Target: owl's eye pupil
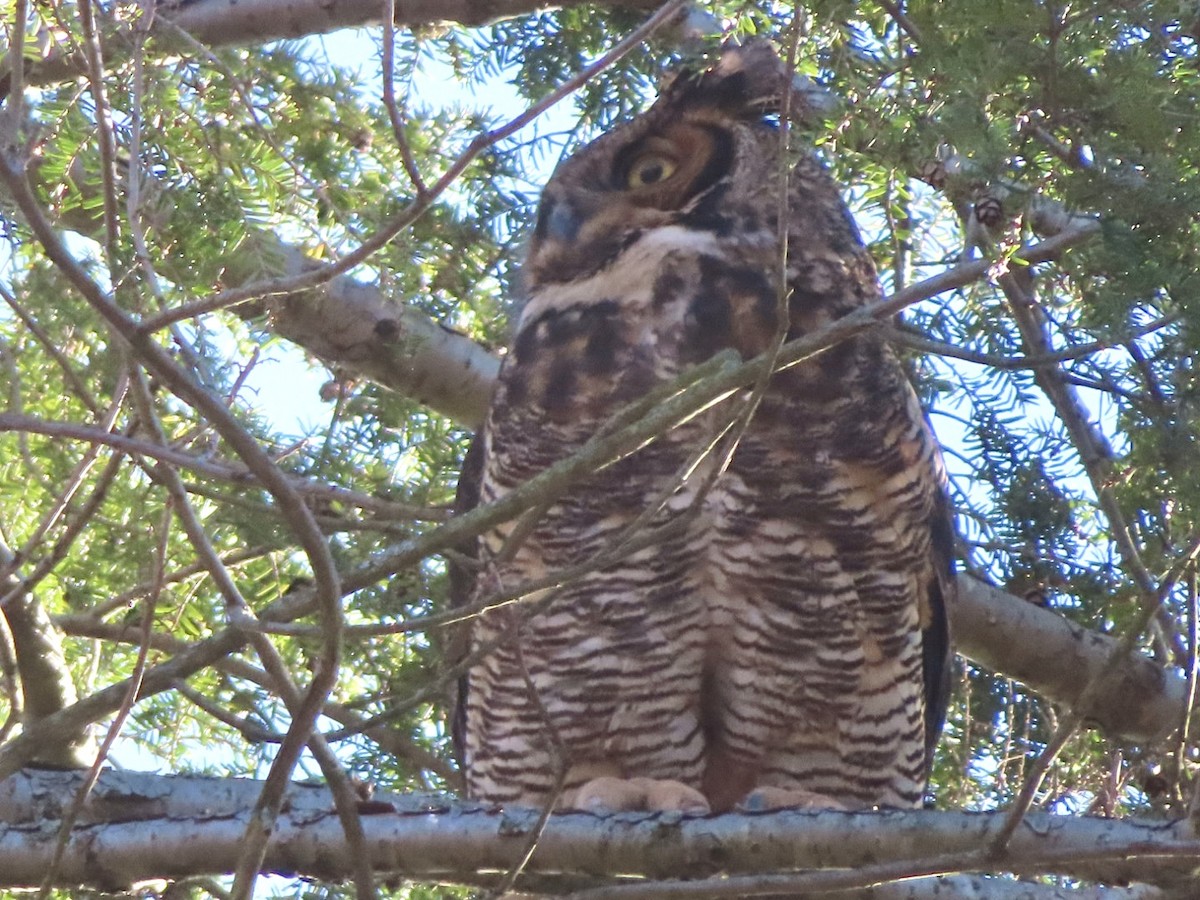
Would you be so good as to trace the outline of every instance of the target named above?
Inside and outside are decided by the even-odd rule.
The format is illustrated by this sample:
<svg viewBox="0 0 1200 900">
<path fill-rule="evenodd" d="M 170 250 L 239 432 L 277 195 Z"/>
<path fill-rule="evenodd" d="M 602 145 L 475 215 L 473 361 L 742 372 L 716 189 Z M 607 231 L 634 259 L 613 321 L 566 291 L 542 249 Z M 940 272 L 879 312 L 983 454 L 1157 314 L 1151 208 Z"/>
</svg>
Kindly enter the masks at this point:
<svg viewBox="0 0 1200 900">
<path fill-rule="evenodd" d="M 659 181 L 663 177 L 664 167 L 661 163 L 656 162 L 643 166 L 638 173 L 638 180 L 643 184 L 652 184 Z"/>
<path fill-rule="evenodd" d="M 647 187 L 661 183 L 672 177 L 677 168 L 676 162 L 669 156 L 656 152 L 649 152 L 641 155 L 629 168 L 625 179 L 627 187 L 636 189 Z"/>
</svg>

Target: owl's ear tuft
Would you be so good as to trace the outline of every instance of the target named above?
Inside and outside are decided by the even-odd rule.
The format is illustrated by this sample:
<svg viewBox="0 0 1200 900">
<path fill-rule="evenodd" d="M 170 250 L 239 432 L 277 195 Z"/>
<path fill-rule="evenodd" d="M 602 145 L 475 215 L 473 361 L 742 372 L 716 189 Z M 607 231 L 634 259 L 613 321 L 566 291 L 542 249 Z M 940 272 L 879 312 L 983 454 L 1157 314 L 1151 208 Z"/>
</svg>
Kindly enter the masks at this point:
<svg viewBox="0 0 1200 900">
<path fill-rule="evenodd" d="M 727 43 L 714 63 L 708 69 L 677 79 L 671 86 L 673 101 L 691 106 L 715 107 L 739 117 L 758 116 L 778 111 L 784 92 L 790 88 L 793 76 L 768 42 L 754 39 L 742 45 Z"/>
</svg>

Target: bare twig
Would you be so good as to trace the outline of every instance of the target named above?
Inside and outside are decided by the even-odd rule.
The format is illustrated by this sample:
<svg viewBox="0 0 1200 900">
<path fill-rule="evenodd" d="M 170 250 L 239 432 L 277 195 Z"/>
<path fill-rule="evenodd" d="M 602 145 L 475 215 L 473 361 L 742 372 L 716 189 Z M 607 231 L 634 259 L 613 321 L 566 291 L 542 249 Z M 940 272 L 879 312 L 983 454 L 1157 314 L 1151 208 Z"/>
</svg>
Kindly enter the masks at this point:
<svg viewBox="0 0 1200 900">
<path fill-rule="evenodd" d="M 0 412 L 0 431 L 43 434 L 60 438 L 76 439 L 94 444 L 111 446 L 123 453 L 156 459 L 173 467 L 190 469 L 204 475 L 237 484 L 254 484 L 255 476 L 248 466 L 217 461 L 208 456 L 195 455 L 128 435 L 91 426 L 42 419 L 24 414 Z M 389 519 L 440 521 L 448 518 L 448 510 L 434 507 L 422 507 L 399 503 L 318 481 L 284 474 L 294 490 L 315 500 L 336 501 Z"/>
<path fill-rule="evenodd" d="M 162 586 L 162 577 L 170 532 L 170 505 L 165 510 L 154 555 L 154 575 L 157 586 L 143 603 L 138 651 L 125 695 L 91 765 L 83 782 L 77 790 L 71 803 L 65 810 L 56 836 L 54 852 L 38 892 L 38 900 L 46 900 L 57 879 L 57 872 L 67 848 L 73 827 L 92 789 L 96 783 L 113 744 L 132 710 L 145 672 L 155 611 Z"/>
<path fill-rule="evenodd" d="M 904 33 L 913 40 L 919 42 L 921 38 L 919 29 L 915 26 L 904 12 L 900 3 L 889 0 L 880 0 L 880 4 L 888 13 Z"/>
<path fill-rule="evenodd" d="M 240 733 L 244 739 L 251 743 L 278 743 L 282 741 L 283 735 L 260 724 L 250 722 L 247 718 L 233 714 L 201 692 L 192 688 L 185 682 L 180 681 L 173 688 L 194 705 L 213 718 Z M 277 689 L 274 682 L 262 673 L 261 683 L 272 691 Z"/>
<path fill-rule="evenodd" d="M 1091 422 L 1088 413 L 1076 394 L 1066 382 L 1063 374 L 1053 362 L 1032 367 L 1034 376 L 1070 435 L 1099 502 L 1109 522 L 1113 537 L 1126 568 L 1146 598 L 1156 594 L 1156 583 L 1144 564 L 1129 532 L 1128 525 L 1112 491 L 1111 482 L 1112 450 L 1106 438 Z M 1010 273 L 999 277 L 999 283 L 1007 299 L 1010 312 L 1020 331 L 1030 357 L 1050 358 L 1055 351 L 1034 299 L 1026 288 Z"/>
<path fill-rule="evenodd" d="M 0 296 L 58 366 L 68 384 L 75 394 L 93 415 L 100 418 L 100 405 L 90 389 L 83 381 L 72 362 L 26 308 L 8 288 L 5 284 L 0 283 Z"/>
<path fill-rule="evenodd" d="M 991 855 L 997 858 L 1005 852 L 1018 826 L 1030 808 L 1045 776 L 1070 737 L 1083 723 L 1087 711 L 1095 704 L 1108 688 L 1108 674 L 1119 669 L 1135 651 L 1138 642 L 1158 611 L 1165 596 L 1173 588 L 1176 577 L 1190 567 L 1200 553 L 1200 538 L 1197 538 L 1167 576 L 1155 588 L 1156 593 L 1152 600 L 1143 604 L 1136 619 L 1112 648 L 1107 665 L 1093 676 L 1077 701 L 1062 718 L 1054 733 L 1024 779 L 1021 789 L 1009 810 L 1002 826 L 993 837 L 988 849 Z"/>
<path fill-rule="evenodd" d="M 28 28 L 28 9 L 27 0 L 15 0 L 13 12 L 14 16 L 9 39 L 9 52 L 5 61 L 8 65 L 9 85 L 7 108 L 5 112 L 14 133 L 23 119 L 23 104 L 25 85 L 25 50 Z"/>
<path fill-rule="evenodd" d="M 128 344 L 141 363 L 180 397 L 206 416 L 276 500 L 310 562 L 318 589 L 316 599 L 326 629 L 312 680 L 299 708 L 293 711 L 293 722 L 271 768 L 277 774 L 263 798 L 262 819 L 255 819 L 256 829 L 246 842 L 246 855 L 262 854 L 271 821 L 282 801 L 283 785 L 306 742 L 325 699 L 334 684 L 341 651 L 340 587 L 330 551 L 318 526 L 306 504 L 258 444 L 226 407 L 188 376 L 161 346 L 142 333 L 130 317 L 88 276 L 55 233 L 28 184 L 22 165 L 10 152 L 0 156 L 0 175 L 48 256 L 89 303 Z M 242 896 L 246 889 L 244 880 L 241 886 Z"/>
<path fill-rule="evenodd" d="M 359 712 L 343 704 L 330 702 L 326 704 L 322 715 L 342 725 L 341 729 L 324 735 L 325 741 L 332 742 L 354 734 L 363 734 L 372 739 L 382 750 L 419 768 L 433 773 L 453 788 L 458 786 L 459 774 L 447 762 L 409 740 L 399 730 L 375 726 Z M 75 614 L 53 616 L 53 622 L 64 634 L 115 642 L 140 643 L 142 639 L 139 630 L 131 624 L 100 622 L 90 616 Z M 248 739 L 276 742 L 282 739 L 279 733 L 261 729 L 227 712 L 180 680 L 155 688 L 178 690 L 208 713 L 247 734 Z M 236 678 L 258 685 L 271 692 L 277 692 L 277 683 L 265 671 L 236 656 L 228 656 L 214 661 L 212 667 Z M 164 632 L 151 633 L 149 640 L 150 648 L 173 655 L 193 652 L 197 645 Z M 273 633 L 273 628 L 261 627 L 263 633 Z M 169 575 L 164 577 L 164 585 L 171 580 Z"/>
<path fill-rule="evenodd" d="M 100 38 L 95 17 L 94 0 L 79 0 L 78 7 L 89 86 L 93 98 L 101 162 L 101 174 L 105 232 L 104 244 L 112 282 L 118 284 L 118 243 L 120 235 L 119 214 L 117 195 L 117 158 L 111 108 L 108 102 Z"/>
<path fill-rule="evenodd" d="M 311 747 L 333 792 L 334 800 L 355 859 L 365 859 L 362 830 L 348 777 L 319 734 L 312 731 L 318 709 L 308 724 L 297 728 L 296 717 L 303 714 L 306 702 L 275 648 L 265 636 L 251 633 L 251 640 L 266 670 L 273 679 L 274 687 L 294 716 L 292 725 L 281 741 L 281 751 L 299 733 Z M 194 549 L 225 600 L 229 618 L 235 625 L 253 618 L 253 613 L 225 568 L 193 508 L 178 473 L 164 465 L 155 471 L 167 486 L 176 513 Z M 271 826 L 282 805 L 292 766 L 278 764 L 278 755 L 256 805 L 257 814 L 247 826 L 247 840 L 236 869 L 232 895 L 248 897 L 252 894 Z M 134 397 L 138 402 L 139 414 L 158 442 L 165 443 L 165 436 L 153 410 L 151 392 L 138 372 L 134 382 Z M 360 865 L 355 867 L 355 881 L 360 897 L 374 897 L 373 877 L 369 869 Z M 329 662 L 318 660 L 317 665 Z"/>
<path fill-rule="evenodd" d="M 155 582 L 151 581 L 138 584 L 107 600 L 67 616 L 68 619 L 77 620 L 88 619 L 97 622 L 114 611 L 131 609 L 135 601 L 146 596 L 155 589 Z M 271 552 L 270 548 L 258 547 L 246 547 L 225 554 L 221 559 L 222 564 L 228 568 L 263 557 Z M 208 572 L 203 562 L 196 562 L 164 574 L 162 581 L 163 586 L 175 584 Z"/>
<path fill-rule="evenodd" d="M 1187 631 L 1186 702 L 1175 759 L 1177 778 L 1182 774 L 1191 733 L 1191 722 L 1196 703 L 1200 669 L 1198 658 L 1200 654 L 1200 593 L 1197 589 L 1197 575 L 1194 567 L 1189 570 L 1186 585 L 1187 610 Z"/>
<path fill-rule="evenodd" d="M 1132 653 L 1144 630 L 1157 616 L 1169 584 L 1160 584 L 1144 565 L 1111 486 L 1111 466 L 1113 455 L 1107 441 L 1091 423 L 1083 406 L 1056 366 L 1049 364 L 1034 367 L 1035 378 L 1071 436 L 1102 510 L 1108 520 L 1112 537 L 1118 548 L 1127 571 L 1135 581 L 1142 595 L 1141 607 L 1136 626 L 1130 628 L 1113 652 L 1111 663 L 1116 666 Z M 1072 734 L 1083 722 L 1085 709 L 1103 689 L 1105 678 L 1099 672 L 1081 696 L 1079 706 L 1066 714 L 1025 778 L 1003 827 L 993 840 L 992 852 L 1000 852 L 1007 844 L 1025 812 L 1030 808 L 1044 777 Z M 1032 298 L 1013 275 L 1005 274 L 999 281 L 1030 355 L 1049 355 L 1053 348 Z"/>
<path fill-rule="evenodd" d="M 395 22 L 395 0 L 383 0 L 382 50 L 382 72 L 383 100 L 400 154 L 402 164 L 414 188 L 418 199 L 424 196 L 427 190 L 414 158 L 406 135 L 405 118 L 399 109 L 396 101 L 394 80 Z"/>
<path fill-rule="evenodd" d="M 50 574 L 66 555 L 72 545 L 85 528 L 91 523 L 96 512 L 100 507 L 123 464 L 123 455 L 114 454 L 101 472 L 85 501 L 72 514 L 55 543 L 38 560 L 31 570 L 11 585 L 0 585 L 10 587 L 0 604 L 6 608 L 20 593 L 31 591 Z M 19 559 L 4 560 L 6 570 L 13 574 L 17 571 Z"/>
<path fill-rule="evenodd" d="M 100 444 L 92 444 L 76 464 L 56 498 L 44 512 L 22 547 L 0 567 L 0 582 L 6 581 L 20 565 L 32 557 L 35 549 L 67 510 L 75 494 L 83 484 L 88 474 L 99 458 Z M 122 379 L 106 412 L 100 421 L 98 430 L 106 433 L 113 427 L 122 407 L 126 388 L 126 381 Z M 6 595 L 0 602 L 0 608 L 9 600 Z M 32 585 L 27 582 L 21 587 L 22 591 Z"/>
<path fill-rule="evenodd" d="M 500 881 L 487 895 L 487 900 L 500 900 L 511 890 L 528 866 L 549 823 L 550 816 L 560 801 L 571 761 L 557 728 L 543 702 L 526 664 L 522 649 L 522 642 L 518 639 L 515 643 L 518 664 L 527 694 L 534 708 L 550 746 L 550 759 L 554 774 L 554 780 L 538 814 L 537 820 L 529 831 L 524 848 L 517 861 L 503 876 Z M 518 631 L 525 623 L 519 620 L 513 624 Z"/>
<path fill-rule="evenodd" d="M 1137 339 L 1155 333 L 1180 321 L 1180 314 L 1170 314 L 1156 319 L 1130 331 L 1126 336 L 1109 340 L 1097 340 L 1042 354 L 1010 357 L 981 353 L 948 343 L 927 338 L 902 323 L 889 323 L 881 327 L 882 333 L 889 342 L 920 352 L 961 360 L 983 366 L 1008 371 L 1027 370 L 1058 363 L 1075 360 L 1103 351 L 1124 346 Z"/>
<path fill-rule="evenodd" d="M 128 689 L 129 681 L 125 679 L 101 689 L 61 710 L 23 728 L 21 733 L 0 747 L 0 783 L 35 756 L 48 744 L 70 740 L 89 724 L 98 721 L 119 708 Z M 143 699 L 171 688 L 175 682 L 216 663 L 245 645 L 249 639 L 240 629 L 228 628 L 178 653 L 171 660 L 146 669 L 138 697 Z M 262 617 L 288 619 L 311 613 L 314 607 L 313 589 L 285 595 L 260 613 Z"/>
</svg>

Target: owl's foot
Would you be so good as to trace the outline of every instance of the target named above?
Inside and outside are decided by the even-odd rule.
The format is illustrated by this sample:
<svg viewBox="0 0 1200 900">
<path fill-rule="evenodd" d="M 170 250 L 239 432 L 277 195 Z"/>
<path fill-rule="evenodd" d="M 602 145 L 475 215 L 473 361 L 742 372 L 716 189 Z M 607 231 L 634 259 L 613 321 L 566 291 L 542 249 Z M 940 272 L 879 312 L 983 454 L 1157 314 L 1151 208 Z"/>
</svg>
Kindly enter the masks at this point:
<svg viewBox="0 0 1200 900">
<path fill-rule="evenodd" d="M 768 786 L 760 786 L 747 794 L 738 805 L 739 811 L 752 812 L 761 812 L 786 809 L 810 809 L 849 810 L 847 806 L 836 799 L 820 793 L 796 788 L 784 788 Z"/>
<path fill-rule="evenodd" d="M 628 779 L 605 776 L 592 779 L 580 787 L 569 804 L 571 808 L 595 812 L 638 811 L 677 811 L 687 815 L 707 815 L 710 811 L 709 803 L 701 792 L 678 781 L 652 779 L 643 777 Z"/>
</svg>

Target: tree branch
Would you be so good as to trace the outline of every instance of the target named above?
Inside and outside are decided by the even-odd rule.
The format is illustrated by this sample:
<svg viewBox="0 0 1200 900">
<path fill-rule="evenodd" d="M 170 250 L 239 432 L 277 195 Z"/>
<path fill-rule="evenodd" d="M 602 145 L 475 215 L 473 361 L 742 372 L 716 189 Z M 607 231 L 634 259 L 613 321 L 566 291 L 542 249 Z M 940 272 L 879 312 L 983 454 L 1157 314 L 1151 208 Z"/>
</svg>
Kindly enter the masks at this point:
<svg viewBox="0 0 1200 900">
<path fill-rule="evenodd" d="M 0 783 L 38 755 L 45 746 L 73 740 L 87 725 L 98 721 L 119 708 L 130 683 L 130 679 L 123 679 L 73 703 L 61 710 L 25 726 L 20 734 L 0 747 Z M 249 637 L 243 630 L 230 627 L 197 643 L 166 662 L 154 666 L 147 670 L 142 678 L 138 695 L 139 700 L 173 687 L 175 682 L 215 663 L 249 643 Z M 312 612 L 314 606 L 313 589 L 309 588 L 285 595 L 262 611 L 260 618 L 285 620 Z"/>
<path fill-rule="evenodd" d="M 18 579 L 11 577 L 0 582 L 0 591 L 11 597 L 2 608 L 14 645 L 23 703 L 22 720 L 26 728 L 76 702 L 76 693 L 62 648 L 62 635 L 33 593 L 19 590 Z M 65 739 L 49 743 L 37 750 L 35 759 L 38 764 L 54 767 L 74 768 L 88 765 L 96 753 L 85 724 L 72 733 L 63 734 Z"/>
<path fill-rule="evenodd" d="M 907 860 L 916 871 L 950 855 L 973 858 L 1000 822 L 1000 814 L 919 811 L 859 813 L 825 811 L 686 818 L 667 814 L 625 814 L 602 817 L 579 813 L 551 816 L 527 869 L 531 877 L 559 879 L 559 888 L 603 885 L 646 885 L 630 879 L 689 879 L 663 882 L 665 890 L 679 885 L 698 896 L 736 877 L 748 884 L 751 874 L 866 868 L 886 859 Z M 236 860 L 247 817 L 262 784 L 253 780 L 151 775 L 106 771 L 82 810 L 59 871 L 58 884 L 120 888 L 140 880 L 226 873 Z M 371 864 L 376 872 L 413 880 L 482 883 L 515 865 L 537 820 L 537 810 L 502 810 L 436 796 L 388 794 L 359 803 Z M 1168 888 L 1191 883 L 1191 873 L 1200 862 L 1200 843 L 1185 822 L 1171 824 L 1031 814 L 1003 858 L 970 867 L 979 873 L 1046 873 L 1111 884 L 1145 883 Z M 0 784 L 0 875 L 5 888 L 38 883 L 50 850 L 42 829 L 59 817 L 80 775 L 40 771 L 21 773 Z M 346 879 L 354 867 L 327 789 L 293 785 L 267 849 L 266 871 L 334 880 Z M 895 898 L 935 895 L 909 893 L 849 895 Z M 1007 895 L 987 889 L 976 894 L 990 899 Z M 620 872 L 619 878 L 596 878 L 595 872 Z"/>
<path fill-rule="evenodd" d="M 173 50 L 187 51 L 191 48 L 177 36 L 180 30 L 211 47 L 258 44 L 331 32 L 340 29 L 380 24 L 382 5 L 378 0 L 264 0 L 175 0 L 158 5 L 152 32 L 158 44 L 158 55 L 167 55 Z M 563 8 L 581 4 L 579 0 L 402 0 L 396 3 L 395 26 L 416 29 L 450 22 L 468 26 L 477 26 L 554 7 Z M 14 69 L 22 75 L 20 83 L 36 85 L 53 83 L 76 77 L 86 71 L 86 59 L 69 44 L 55 44 L 55 35 L 48 30 L 43 36 L 48 45 L 41 60 L 25 60 L 22 67 L 6 56 L 0 59 L 0 101 L 12 90 Z M 106 50 L 110 60 L 123 58 L 132 50 L 137 23 L 124 21 L 110 25 L 106 32 Z M 648 9 L 655 5 L 630 1 L 625 6 Z"/>
<path fill-rule="evenodd" d="M 957 599 L 950 612 L 957 651 L 986 668 L 1013 678 L 1057 703 L 1074 706 L 1092 679 L 1104 671 L 1118 639 L 1086 629 L 1055 612 L 1037 606 L 966 575 L 959 575 Z M 1092 708 L 1081 711 L 1086 719 L 1113 735 L 1142 743 L 1162 738 L 1181 724 L 1187 697 L 1186 680 L 1178 671 L 1164 668 L 1145 656 L 1133 656 L 1105 675 L 1108 680 L 1101 697 Z"/>
<path fill-rule="evenodd" d="M 454 420 L 473 427 L 481 423 L 500 362 L 491 352 L 466 336 L 437 324 L 417 309 L 388 298 L 376 285 L 341 276 L 310 290 L 269 298 L 259 307 L 235 307 L 233 311 L 245 316 L 261 308 L 269 313 L 271 330 L 329 363 L 346 368 L 423 403 Z M 275 249 L 263 257 L 276 260 L 281 276 L 295 276 L 316 264 L 300 250 L 275 240 Z M 273 236 L 263 233 L 263 240 L 273 240 Z"/>
</svg>

